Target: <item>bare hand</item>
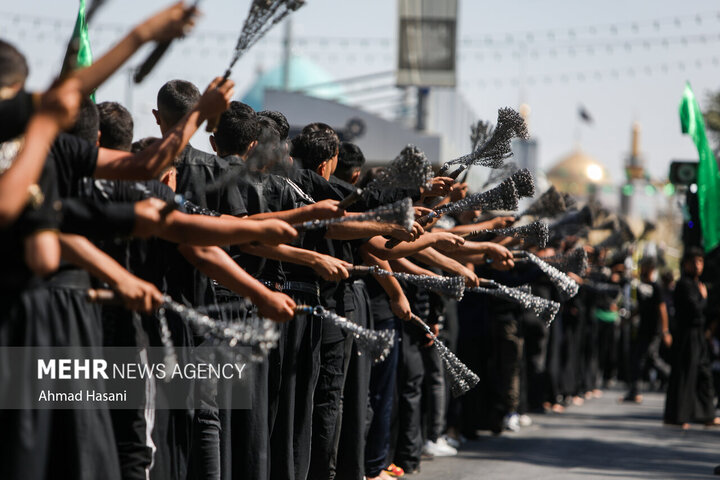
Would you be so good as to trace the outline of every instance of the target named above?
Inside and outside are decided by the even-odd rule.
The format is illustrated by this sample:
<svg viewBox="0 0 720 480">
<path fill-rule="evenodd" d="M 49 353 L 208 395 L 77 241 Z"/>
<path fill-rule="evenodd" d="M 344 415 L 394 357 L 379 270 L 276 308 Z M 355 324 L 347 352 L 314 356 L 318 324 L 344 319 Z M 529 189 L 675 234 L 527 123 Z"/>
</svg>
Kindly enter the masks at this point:
<svg viewBox="0 0 720 480">
<path fill-rule="evenodd" d="M 673 340 L 672 336 L 669 332 L 665 332 L 662 336 L 662 340 L 664 344 L 669 349 L 672 345 Z"/>
<path fill-rule="evenodd" d="M 455 183 L 451 188 L 449 193 L 450 195 L 450 199 L 453 203 L 462 199 L 467 195 L 468 191 L 468 183 Z"/>
<path fill-rule="evenodd" d="M 287 322 L 294 317 L 296 304 L 290 297 L 280 292 L 276 292 L 269 290 L 258 299 L 252 301 L 257 305 L 259 314 L 264 317 L 276 322 L 281 323 Z"/>
<path fill-rule="evenodd" d="M 415 217 L 416 219 L 423 216 L 430 214 L 433 210 L 429 208 L 421 206 L 414 206 L 413 208 L 415 213 Z"/>
<path fill-rule="evenodd" d="M 151 41 L 160 42 L 164 42 L 187 35 L 195 24 L 195 18 L 199 12 L 193 7 L 189 6 L 185 6 L 182 0 L 154 15 L 138 26 L 136 30 L 143 42 Z"/>
<path fill-rule="evenodd" d="M 430 183 L 430 187 L 428 188 L 423 187 L 422 192 L 423 196 L 428 197 L 440 197 L 445 196 L 449 192 L 451 187 L 454 183 L 454 179 L 447 177 L 434 177 Z"/>
<path fill-rule="evenodd" d="M 512 253 L 505 247 L 498 244 L 488 242 L 484 245 L 486 246 L 485 254 L 492 259 L 491 267 L 497 270 L 508 270 L 514 267 L 514 262 Z"/>
<path fill-rule="evenodd" d="M 492 229 L 505 228 L 510 226 L 516 221 L 515 217 L 511 216 L 505 216 L 501 217 L 496 217 L 490 220 L 492 227 Z"/>
<path fill-rule="evenodd" d="M 343 216 L 344 212 L 339 206 L 340 201 L 329 199 L 325 199 L 311 205 L 310 209 L 315 219 L 326 219 L 335 218 Z"/>
<path fill-rule="evenodd" d="M 447 249 L 452 248 L 463 245 L 465 243 L 465 239 L 459 236 L 449 232 L 432 232 L 431 234 L 436 238 L 434 242 L 435 246 L 441 249 Z"/>
<path fill-rule="evenodd" d="M 204 118 L 218 118 L 224 111 L 228 109 L 231 101 L 235 93 L 233 80 L 228 79 L 226 80 L 221 77 L 216 77 L 209 85 L 199 100 L 197 106 Z"/>
<path fill-rule="evenodd" d="M 433 325 L 429 325 L 429 327 L 432 333 L 435 337 L 437 337 L 439 333 L 439 324 L 431 324 Z M 427 337 L 429 341 L 425 344 L 424 343 L 423 347 L 429 347 L 433 345 L 435 340 L 434 340 L 433 336 L 428 333 L 426 333 L 426 337 Z"/>
<path fill-rule="evenodd" d="M 322 278 L 327 281 L 339 281 L 349 278 L 349 270 L 353 266 L 349 263 L 328 255 L 318 254 L 312 265 L 313 270 Z"/>
<path fill-rule="evenodd" d="M 421 236 L 425 231 L 423 227 L 418 223 L 414 221 L 411 231 L 409 232 L 403 227 L 399 225 L 392 225 L 392 231 L 388 234 L 393 238 L 400 241 L 411 242 L 415 240 Z"/>
<path fill-rule="evenodd" d="M 53 119 L 61 130 L 67 129 L 73 126 L 82 100 L 82 96 L 80 90 L 81 82 L 72 77 L 55 84 L 46 92 L 40 97 L 40 105 L 38 113 L 47 115 Z"/>
<path fill-rule="evenodd" d="M 163 301 L 163 295 L 154 285 L 139 278 L 129 273 L 127 278 L 115 285 L 115 288 L 121 297 L 126 308 L 130 310 L 146 313 L 150 313 L 162 305 Z"/>
<path fill-rule="evenodd" d="M 392 312 L 399 318 L 407 321 L 411 319 L 412 313 L 409 302 L 405 295 L 401 295 L 400 297 L 394 299 L 390 299 L 390 304 Z"/>
<path fill-rule="evenodd" d="M 467 288 L 478 287 L 480 284 L 480 280 L 478 276 L 471 270 L 464 266 L 462 266 L 458 274 L 465 277 L 465 284 Z"/>
<path fill-rule="evenodd" d="M 165 207 L 166 203 L 158 198 L 152 197 L 138 202 L 134 203 L 135 223 L 133 230 L 133 236 L 141 238 L 147 238 L 156 235 L 161 229 L 165 219 L 161 214 L 161 210 Z"/>
<path fill-rule="evenodd" d="M 262 237 L 259 241 L 268 245 L 276 245 L 290 242 L 297 237 L 298 233 L 294 228 L 284 221 L 277 219 L 268 219 L 264 220 L 253 220 L 258 223 L 259 230 L 258 234 Z"/>
</svg>

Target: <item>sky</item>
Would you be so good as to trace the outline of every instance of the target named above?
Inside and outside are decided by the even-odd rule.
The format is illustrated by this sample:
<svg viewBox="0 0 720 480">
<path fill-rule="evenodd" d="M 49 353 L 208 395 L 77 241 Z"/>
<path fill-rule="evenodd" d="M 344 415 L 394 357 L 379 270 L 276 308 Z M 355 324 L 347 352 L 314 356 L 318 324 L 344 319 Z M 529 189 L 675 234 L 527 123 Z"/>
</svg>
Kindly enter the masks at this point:
<svg viewBox="0 0 720 480">
<path fill-rule="evenodd" d="M 646 167 L 654 178 L 665 179 L 671 159 L 697 159 L 697 153 L 691 141 L 679 131 L 678 107 L 686 80 L 690 82 L 702 106 L 711 90 L 720 89 L 720 6 L 716 1 L 614 0 L 595 2 L 560 0 L 519 0 L 504 2 L 459 0 L 458 59 L 458 89 L 480 118 L 494 120 L 498 108 L 526 103 L 531 107 L 530 132 L 538 141 L 540 168 L 547 168 L 578 146 L 604 164 L 616 181 L 622 176 L 621 166 L 630 149 L 630 135 L 633 121 L 641 125 L 641 150 Z M 390 0 L 307 0 L 307 5 L 293 15 L 294 54 L 305 55 L 339 79 L 394 69 L 396 55 L 397 3 Z M 145 54 L 139 53 L 97 92 L 97 101 L 114 100 L 129 106 L 136 123 L 136 138 L 159 134 L 151 114 L 157 89 L 169 78 L 185 78 L 201 86 L 225 70 L 250 1 L 206 0 L 200 4 L 203 15 L 191 37 L 175 43 L 170 52 L 141 86 L 130 86 L 130 68 L 140 63 Z M 32 0 L 0 4 L 0 37 L 15 43 L 30 59 L 31 74 L 27 85 L 31 89 L 45 88 L 59 69 L 77 10 L 77 0 Z M 166 5 L 166 1 L 109 0 L 93 21 L 90 34 L 95 56 L 101 54 L 131 26 Z M 268 69 L 282 60 L 280 25 L 241 59 L 233 73 L 239 98 L 260 69 Z M 577 111 L 581 104 L 593 117 L 592 125 L 580 124 Z M 192 141 L 202 147 L 206 143 L 203 131 Z"/>
</svg>

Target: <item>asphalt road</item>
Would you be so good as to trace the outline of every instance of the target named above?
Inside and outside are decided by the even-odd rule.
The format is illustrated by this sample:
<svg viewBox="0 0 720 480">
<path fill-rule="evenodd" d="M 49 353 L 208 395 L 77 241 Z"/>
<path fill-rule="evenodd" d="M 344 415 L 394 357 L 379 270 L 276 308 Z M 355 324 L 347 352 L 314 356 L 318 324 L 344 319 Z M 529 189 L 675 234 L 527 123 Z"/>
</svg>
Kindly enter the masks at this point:
<svg viewBox="0 0 720 480">
<path fill-rule="evenodd" d="M 720 463 L 720 428 L 707 428 L 695 424 L 687 433 L 675 427 L 666 427 L 661 423 L 665 395 L 647 394 L 642 405 L 617 403 L 620 392 L 606 392 L 602 398 L 590 400 L 580 407 L 569 407 L 561 414 L 531 415 L 534 424 L 516 433 L 506 433 L 498 437 L 488 435 L 464 445 L 457 457 L 437 458 L 422 462 L 420 474 L 404 477 L 409 480 L 534 479 L 681 479 L 720 478 L 712 474 L 714 467 Z"/>
</svg>

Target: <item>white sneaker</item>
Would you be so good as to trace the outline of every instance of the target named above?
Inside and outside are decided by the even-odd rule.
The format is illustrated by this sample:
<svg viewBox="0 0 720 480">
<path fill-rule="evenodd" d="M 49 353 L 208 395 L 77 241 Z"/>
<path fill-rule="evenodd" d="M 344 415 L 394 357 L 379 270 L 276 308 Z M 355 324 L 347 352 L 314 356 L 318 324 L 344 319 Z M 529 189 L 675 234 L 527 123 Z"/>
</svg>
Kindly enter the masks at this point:
<svg viewBox="0 0 720 480">
<path fill-rule="evenodd" d="M 516 413 L 512 413 L 505 416 L 503 420 L 503 426 L 504 430 L 512 431 L 513 432 L 517 432 L 520 430 L 519 415 Z"/>
<path fill-rule="evenodd" d="M 531 417 L 525 414 L 521 414 L 523 415 L 519 415 L 519 425 L 522 427 L 526 427 L 531 426 L 533 422 L 532 421 Z"/>
<path fill-rule="evenodd" d="M 443 443 L 453 448 L 458 449 L 460 448 L 461 444 L 460 440 L 454 438 L 448 435 L 443 435 L 438 439 L 438 443 Z"/>
<path fill-rule="evenodd" d="M 427 440 L 423 448 L 423 453 L 437 457 L 442 457 L 453 456 L 457 455 L 457 450 L 449 445 L 443 445 L 438 442 L 434 442 Z"/>
</svg>

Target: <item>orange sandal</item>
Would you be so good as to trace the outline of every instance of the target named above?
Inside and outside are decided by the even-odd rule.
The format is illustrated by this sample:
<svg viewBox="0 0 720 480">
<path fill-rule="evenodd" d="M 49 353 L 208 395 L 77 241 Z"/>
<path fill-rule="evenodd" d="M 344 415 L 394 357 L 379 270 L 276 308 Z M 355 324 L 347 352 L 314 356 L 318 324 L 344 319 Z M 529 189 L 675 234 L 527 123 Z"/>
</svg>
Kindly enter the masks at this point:
<svg viewBox="0 0 720 480">
<path fill-rule="evenodd" d="M 385 472 L 386 472 L 393 477 L 398 478 L 404 476 L 405 473 L 403 469 L 399 467 L 394 464 L 390 464 L 385 470 Z"/>
</svg>

